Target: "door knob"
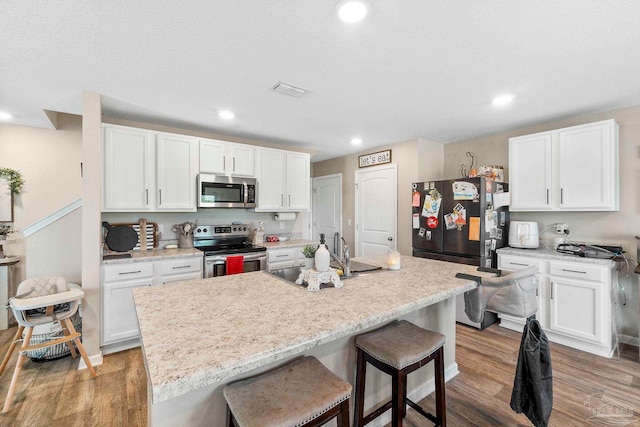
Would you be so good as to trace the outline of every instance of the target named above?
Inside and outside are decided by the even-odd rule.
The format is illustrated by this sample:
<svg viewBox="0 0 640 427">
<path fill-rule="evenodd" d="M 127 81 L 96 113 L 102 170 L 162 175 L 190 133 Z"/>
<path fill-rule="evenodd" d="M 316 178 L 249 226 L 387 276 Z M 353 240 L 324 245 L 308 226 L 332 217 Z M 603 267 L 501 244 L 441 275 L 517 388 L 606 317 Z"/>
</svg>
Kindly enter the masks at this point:
<svg viewBox="0 0 640 427">
<path fill-rule="evenodd" d="M 392 237 L 388 237 L 388 241 L 392 241 L 394 239 Z"/>
</svg>

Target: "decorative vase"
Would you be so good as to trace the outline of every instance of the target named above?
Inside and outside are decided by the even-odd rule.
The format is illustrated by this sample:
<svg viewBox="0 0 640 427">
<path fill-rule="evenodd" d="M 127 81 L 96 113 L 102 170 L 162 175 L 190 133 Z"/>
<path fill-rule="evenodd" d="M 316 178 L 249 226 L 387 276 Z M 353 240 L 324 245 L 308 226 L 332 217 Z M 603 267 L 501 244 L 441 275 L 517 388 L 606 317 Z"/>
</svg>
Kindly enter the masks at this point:
<svg viewBox="0 0 640 427">
<path fill-rule="evenodd" d="M 307 269 L 313 269 L 314 267 L 314 258 L 305 258 L 304 263 L 304 268 Z"/>
<path fill-rule="evenodd" d="M 328 250 L 324 244 L 320 244 L 315 254 L 315 269 L 320 272 L 324 272 L 328 271 L 330 263 L 330 255 Z"/>
</svg>

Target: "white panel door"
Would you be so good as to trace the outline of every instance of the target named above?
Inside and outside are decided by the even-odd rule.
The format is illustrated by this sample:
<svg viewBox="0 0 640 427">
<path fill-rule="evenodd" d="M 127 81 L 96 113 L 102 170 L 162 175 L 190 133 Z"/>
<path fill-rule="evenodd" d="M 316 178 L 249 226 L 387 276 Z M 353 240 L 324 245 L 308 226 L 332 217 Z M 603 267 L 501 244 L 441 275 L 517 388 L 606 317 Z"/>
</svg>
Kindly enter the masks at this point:
<svg viewBox="0 0 640 427">
<path fill-rule="evenodd" d="M 395 164 L 356 170 L 356 256 L 365 256 L 386 254 L 390 247 L 396 248 L 397 222 L 397 168 Z"/>
<path fill-rule="evenodd" d="M 144 211 L 154 208 L 153 198 L 155 185 L 154 180 L 155 171 L 153 158 L 154 138 L 153 133 L 146 130 L 107 125 L 104 128 L 104 168 L 103 211 Z"/>
<path fill-rule="evenodd" d="M 193 138 L 170 134 L 159 134 L 157 138 L 156 153 L 157 153 L 156 204 L 158 210 L 185 211 L 196 211 L 196 188 L 197 166 L 197 140 Z"/>
<path fill-rule="evenodd" d="M 509 180 L 511 200 L 510 205 L 510 211 L 536 211 L 551 210 L 554 195 L 552 190 L 552 132 L 542 133 L 509 139 Z"/>
<path fill-rule="evenodd" d="M 569 128 L 559 131 L 560 210 L 617 210 L 616 178 L 617 174 L 617 150 L 615 144 L 615 124 L 613 120 Z"/>
<path fill-rule="evenodd" d="M 342 235 L 342 226 L 341 222 L 342 210 L 342 174 L 331 175 L 313 178 L 313 231 L 312 240 L 318 240 L 320 233 L 324 233 L 326 237 L 326 243 L 330 251 L 342 257 L 341 250 L 342 246 L 339 239 Z"/>
</svg>

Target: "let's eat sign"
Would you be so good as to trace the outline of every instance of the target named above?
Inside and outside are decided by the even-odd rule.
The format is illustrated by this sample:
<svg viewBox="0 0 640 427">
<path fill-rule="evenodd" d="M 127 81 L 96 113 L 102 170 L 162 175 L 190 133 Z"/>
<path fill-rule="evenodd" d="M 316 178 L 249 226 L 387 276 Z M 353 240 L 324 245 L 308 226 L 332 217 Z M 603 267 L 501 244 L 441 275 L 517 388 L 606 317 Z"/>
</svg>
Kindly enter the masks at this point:
<svg viewBox="0 0 640 427">
<path fill-rule="evenodd" d="M 358 157 L 359 161 L 359 166 L 360 168 L 378 165 L 392 162 L 391 161 L 391 150 L 387 150 L 379 152 L 365 155 L 363 155 Z"/>
</svg>

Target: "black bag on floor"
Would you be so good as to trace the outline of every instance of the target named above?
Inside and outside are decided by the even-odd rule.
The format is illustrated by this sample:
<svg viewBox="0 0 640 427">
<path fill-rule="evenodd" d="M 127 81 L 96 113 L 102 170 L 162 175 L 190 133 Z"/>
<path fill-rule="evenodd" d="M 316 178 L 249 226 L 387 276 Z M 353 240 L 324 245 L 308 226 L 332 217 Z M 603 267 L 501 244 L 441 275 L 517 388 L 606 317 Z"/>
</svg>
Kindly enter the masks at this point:
<svg viewBox="0 0 640 427">
<path fill-rule="evenodd" d="M 527 322 L 523 331 L 510 405 L 516 413 L 524 413 L 536 427 L 546 427 L 552 410 L 553 402 L 552 371 L 549 344 L 548 340 L 538 321 L 530 318 Z"/>
</svg>

